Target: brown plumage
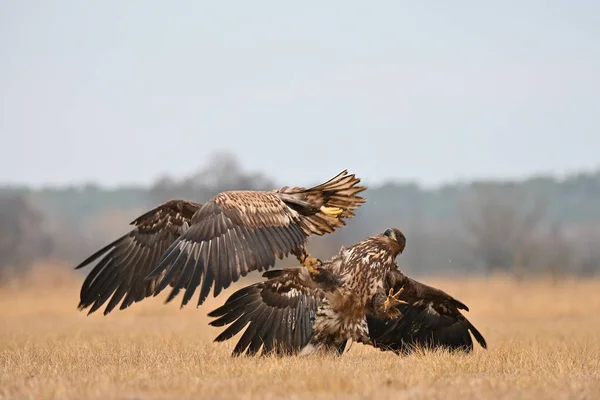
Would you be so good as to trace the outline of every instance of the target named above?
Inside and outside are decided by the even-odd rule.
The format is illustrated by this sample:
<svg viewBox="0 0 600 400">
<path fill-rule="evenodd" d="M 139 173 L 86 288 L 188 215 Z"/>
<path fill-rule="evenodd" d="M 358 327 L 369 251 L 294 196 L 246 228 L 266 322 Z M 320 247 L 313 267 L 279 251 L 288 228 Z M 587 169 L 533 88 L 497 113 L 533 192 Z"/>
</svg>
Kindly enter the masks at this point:
<svg viewBox="0 0 600 400">
<path fill-rule="evenodd" d="M 214 341 L 220 342 L 227 340 L 234 336 L 250 323 L 233 350 L 233 354 L 242 354 L 245 350 L 249 354 L 255 354 L 263 347 L 263 353 L 291 354 L 304 347 L 312 336 L 312 327 L 318 307 L 322 304 L 327 291 L 333 290 L 339 285 L 337 277 L 320 268 L 318 274 L 311 273 L 307 267 L 298 267 L 267 271 L 262 275 L 269 280 L 247 286 L 237 291 L 229 297 L 225 304 L 208 315 L 219 318 L 211 322 L 211 326 L 223 326 L 231 323 Z"/>
<path fill-rule="evenodd" d="M 175 241 L 164 254 L 159 264 L 148 277 L 152 279 L 164 273 L 155 290 L 155 295 L 161 292 L 173 279 L 176 274 L 181 278 L 175 282 L 167 301 L 171 301 L 181 289 L 185 289 L 181 305 L 187 304 L 197 287 L 201 286 L 197 304 L 202 305 L 214 284 L 214 297 L 232 283 L 254 270 L 267 270 L 275 264 L 276 258 L 282 259 L 292 252 L 305 266 L 316 262 L 309 255 L 305 247 L 309 236 L 331 233 L 345 225 L 345 219 L 355 216 L 353 211 L 366 200 L 356 194 L 366 189 L 357 185 L 361 180 L 343 170 L 339 175 L 320 185 L 307 189 L 299 187 L 285 187 L 270 192 L 250 191 L 237 191 L 223 192 L 209 201 L 194 215 L 190 229 Z"/>
<path fill-rule="evenodd" d="M 344 171 L 328 181 L 312 188 L 286 187 L 271 191 L 229 191 L 220 193 L 203 205 L 179 200 L 167 202 L 134 221 L 136 229 L 92 255 L 76 268 L 81 268 L 98 258 L 109 249 L 114 248 L 91 272 L 82 288 L 80 309 L 92 305 L 92 313 L 114 294 L 104 314 L 110 312 L 126 292 L 132 294 L 124 299 L 123 308 L 152 294 L 157 295 L 169 285 L 173 288 L 166 301 L 171 301 L 181 289 L 185 289 L 181 306 L 187 304 L 197 287 L 201 286 L 198 305 L 203 304 L 214 283 L 214 296 L 240 278 L 255 270 L 268 270 L 276 261 L 293 253 L 303 265 L 312 267 L 317 261 L 310 257 L 305 247 L 309 236 L 331 233 L 346 224 L 345 220 L 354 216 L 354 210 L 366 201 L 357 194 L 367 189 L 357 185 L 361 180 Z"/>
<path fill-rule="evenodd" d="M 210 323 L 214 326 L 231 325 L 214 340 L 221 341 L 229 339 L 250 323 L 234 349 L 234 354 L 257 353 L 263 344 L 263 353 L 310 354 L 321 349 L 342 353 L 348 339 L 365 342 L 369 340 L 366 319 L 366 312 L 372 298 L 382 286 L 385 276 L 395 265 L 394 260 L 404 249 L 405 237 L 398 229 L 388 229 L 383 233 L 368 238 L 348 248 L 344 248 L 330 260 L 322 262 L 315 274 L 305 267 L 268 272 L 264 275 L 268 280 L 238 290 L 221 306 L 208 315 L 219 318 Z M 384 318 L 390 309 L 389 301 L 379 315 Z"/>
<path fill-rule="evenodd" d="M 105 310 L 104 315 L 108 314 L 123 299 L 120 309 L 125 309 L 134 302 L 138 302 L 151 295 L 154 291 L 156 283 L 160 277 L 149 280 L 144 279 L 158 262 L 164 251 L 184 232 L 188 229 L 192 216 L 201 208 L 202 204 L 181 200 L 172 200 L 164 203 L 138 217 L 130 223 L 136 227 L 126 234 L 94 253 L 74 268 L 79 269 L 93 262 L 104 255 L 91 271 L 84 281 L 80 293 L 80 302 L 78 307 L 82 310 L 90 306 L 89 315 L 99 308 L 113 295 Z"/>
<path fill-rule="evenodd" d="M 419 346 L 440 347 L 469 351 L 473 348 L 469 330 L 485 349 L 486 343 L 483 337 L 458 310 L 469 310 L 465 305 L 438 289 L 425 285 L 405 276 L 394 261 L 397 255 L 404 250 L 406 237 L 398 229 L 389 229 L 382 235 L 376 235 L 341 251 L 331 259 L 321 263 L 316 274 L 303 267 L 271 271 L 262 274 L 267 280 L 238 290 L 220 307 L 211 312 L 209 316 L 217 318 L 209 324 L 215 326 L 230 325 L 214 340 L 218 342 L 228 340 L 248 326 L 234 348 L 233 355 L 259 353 L 262 346 L 262 354 L 310 354 L 320 349 L 339 354 L 343 353 L 349 339 L 385 350 L 407 353 Z"/>
<path fill-rule="evenodd" d="M 386 277 L 383 288 L 373 297 L 370 310 L 381 308 L 387 299 L 387 293 L 391 290 L 397 294 L 396 298 L 407 303 L 394 305 L 398 312 L 397 317 L 390 319 L 379 318 L 379 312 L 368 313 L 367 320 L 369 330 L 370 344 L 382 350 L 388 350 L 403 354 L 407 354 L 419 348 L 442 348 L 469 352 L 473 351 L 473 341 L 470 332 L 483 348 L 487 348 L 487 343 L 481 334 L 459 310 L 469 311 L 468 307 L 443 291 L 421 283 L 406 276 L 398 269 L 392 269 Z"/>
</svg>

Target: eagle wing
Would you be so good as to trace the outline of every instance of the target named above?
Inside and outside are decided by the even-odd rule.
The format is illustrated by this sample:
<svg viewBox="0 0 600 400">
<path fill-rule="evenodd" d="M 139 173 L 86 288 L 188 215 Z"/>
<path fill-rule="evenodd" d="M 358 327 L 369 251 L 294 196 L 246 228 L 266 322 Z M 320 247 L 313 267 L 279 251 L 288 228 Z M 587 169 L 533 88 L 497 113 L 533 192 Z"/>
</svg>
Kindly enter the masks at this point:
<svg viewBox="0 0 600 400">
<path fill-rule="evenodd" d="M 156 287 L 154 295 L 158 294 L 179 275 L 166 301 L 171 301 L 181 289 L 185 289 L 181 305 L 187 304 L 200 285 L 199 306 L 205 301 L 213 285 L 215 297 L 233 282 L 255 270 L 267 270 L 275 264 L 276 258 L 281 259 L 291 253 L 302 254 L 309 235 L 323 235 L 345 225 L 345 219 L 354 216 L 353 211 L 366 200 L 356 195 L 367 188 L 357 185 L 361 180 L 344 171 L 321 185 L 307 189 L 296 187 L 284 187 L 272 192 L 254 191 L 234 191 L 222 192 L 206 203 L 193 217 L 191 228 L 171 244 L 156 267 L 149 275 L 149 280 L 163 275 Z"/>
<path fill-rule="evenodd" d="M 262 353 L 288 354 L 297 352 L 307 345 L 312 336 L 312 328 L 317 309 L 324 299 L 324 293 L 313 280 L 305 266 L 268 271 L 263 274 L 268 280 L 250 285 L 238 290 L 230 296 L 222 306 L 209 313 L 209 317 L 219 317 L 209 325 L 218 327 L 230 324 L 224 331 L 215 338 L 215 342 L 221 342 L 229 339 L 237 334 L 248 325 L 248 327 L 237 343 L 233 351 L 233 355 L 239 355 L 247 351 L 248 355 L 256 354 L 263 347 Z"/>
<path fill-rule="evenodd" d="M 460 310 L 469 311 L 467 306 L 439 289 L 423 284 L 408 277 L 398 270 L 392 270 L 386 277 L 383 290 L 374 297 L 372 307 L 378 307 L 385 299 L 390 288 L 396 292 L 400 289 L 404 289 L 398 298 L 408 303 L 395 306 L 402 313 L 397 319 L 386 319 L 380 318 L 374 313 L 368 313 L 367 320 L 371 345 L 382 350 L 390 350 L 400 353 L 408 354 L 416 348 L 434 348 L 438 347 L 469 352 L 473 350 L 473 341 L 470 332 L 483 348 L 487 348 L 486 341 L 479 331 L 463 315 Z"/>
<path fill-rule="evenodd" d="M 180 200 L 172 200 L 164 203 L 136 218 L 130 225 L 136 225 L 134 229 L 99 250 L 74 268 L 79 269 L 93 262 L 100 259 L 83 282 L 80 294 L 80 301 L 78 308 L 82 310 L 91 306 L 88 315 L 96 311 L 112 296 L 104 311 L 104 315 L 109 314 L 122 299 L 121 310 L 151 295 L 159 277 L 149 280 L 144 279 L 158 263 L 164 251 L 183 233 L 188 229 L 192 216 L 201 208 L 201 204 Z"/>
</svg>

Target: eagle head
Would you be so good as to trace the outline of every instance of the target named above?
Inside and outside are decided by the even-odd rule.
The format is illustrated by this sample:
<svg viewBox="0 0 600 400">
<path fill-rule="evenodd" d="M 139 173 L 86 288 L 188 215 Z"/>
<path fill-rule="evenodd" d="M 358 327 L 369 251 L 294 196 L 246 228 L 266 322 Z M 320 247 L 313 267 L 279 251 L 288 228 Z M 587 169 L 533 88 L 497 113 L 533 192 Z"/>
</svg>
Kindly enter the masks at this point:
<svg viewBox="0 0 600 400">
<path fill-rule="evenodd" d="M 406 245 L 406 238 L 405 236 L 399 229 L 395 228 L 389 228 L 384 231 L 383 235 L 391 240 L 396 243 L 399 247 L 399 252 L 402 253 Z"/>
</svg>

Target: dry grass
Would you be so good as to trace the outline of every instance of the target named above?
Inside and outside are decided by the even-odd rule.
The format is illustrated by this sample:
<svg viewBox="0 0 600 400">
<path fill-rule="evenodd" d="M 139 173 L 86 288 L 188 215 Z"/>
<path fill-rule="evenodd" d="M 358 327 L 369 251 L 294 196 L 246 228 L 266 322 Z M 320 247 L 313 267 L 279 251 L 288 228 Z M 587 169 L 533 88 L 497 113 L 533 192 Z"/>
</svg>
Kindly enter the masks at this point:
<svg viewBox="0 0 600 400">
<path fill-rule="evenodd" d="M 164 296 L 148 299 L 124 311 L 117 311 L 105 317 L 100 314 L 88 317 L 76 309 L 80 279 L 67 274 L 53 281 L 49 270 L 0 291 L 0 398 L 15 399 L 29 398 L 112 399 L 265 398 L 440 398 L 532 398 L 598 398 L 600 391 L 600 281 L 568 281 L 553 287 L 548 283 L 517 284 L 507 279 L 479 280 L 459 280 L 423 279 L 428 283 L 435 284 L 467 303 L 472 309 L 468 316 L 488 340 L 490 350 L 477 349 L 473 355 L 453 355 L 441 352 L 401 357 L 356 344 L 341 358 L 230 358 L 234 342 L 213 345 L 212 340 L 219 330 L 207 326 L 206 313 L 224 301 L 232 289 L 197 309 L 189 306 L 180 310 L 177 303 L 163 305 Z"/>
</svg>

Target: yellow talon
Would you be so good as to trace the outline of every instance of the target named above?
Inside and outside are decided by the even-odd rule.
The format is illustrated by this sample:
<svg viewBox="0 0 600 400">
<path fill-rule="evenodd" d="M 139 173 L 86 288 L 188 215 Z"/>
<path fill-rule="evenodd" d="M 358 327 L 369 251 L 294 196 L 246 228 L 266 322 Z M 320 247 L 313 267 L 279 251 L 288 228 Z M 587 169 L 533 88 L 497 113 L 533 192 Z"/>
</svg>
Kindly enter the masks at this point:
<svg viewBox="0 0 600 400">
<path fill-rule="evenodd" d="M 398 299 L 398 296 L 403 292 L 404 288 L 400 288 L 394 295 L 393 288 L 390 288 L 387 299 L 385 300 L 384 305 L 384 310 L 387 311 L 393 307 L 394 306 L 400 304 L 408 304 L 407 302 L 402 300 Z"/>
<path fill-rule="evenodd" d="M 315 258 L 313 258 L 309 256 L 304 259 L 304 260 L 302 264 L 308 269 L 310 274 L 317 274 L 320 272 L 318 271 L 319 261 Z"/>
<path fill-rule="evenodd" d="M 402 314 L 395 306 L 399 304 L 409 304 L 402 300 L 398 299 L 398 296 L 403 292 L 403 288 L 400 288 L 394 295 L 393 288 L 391 288 L 386 299 L 383 304 L 382 311 L 386 318 L 391 319 L 395 319 L 399 318 Z"/>
<path fill-rule="evenodd" d="M 343 211 L 343 209 L 336 207 L 331 207 L 321 206 L 320 210 L 325 214 L 328 215 L 336 217 L 340 215 Z"/>
</svg>

